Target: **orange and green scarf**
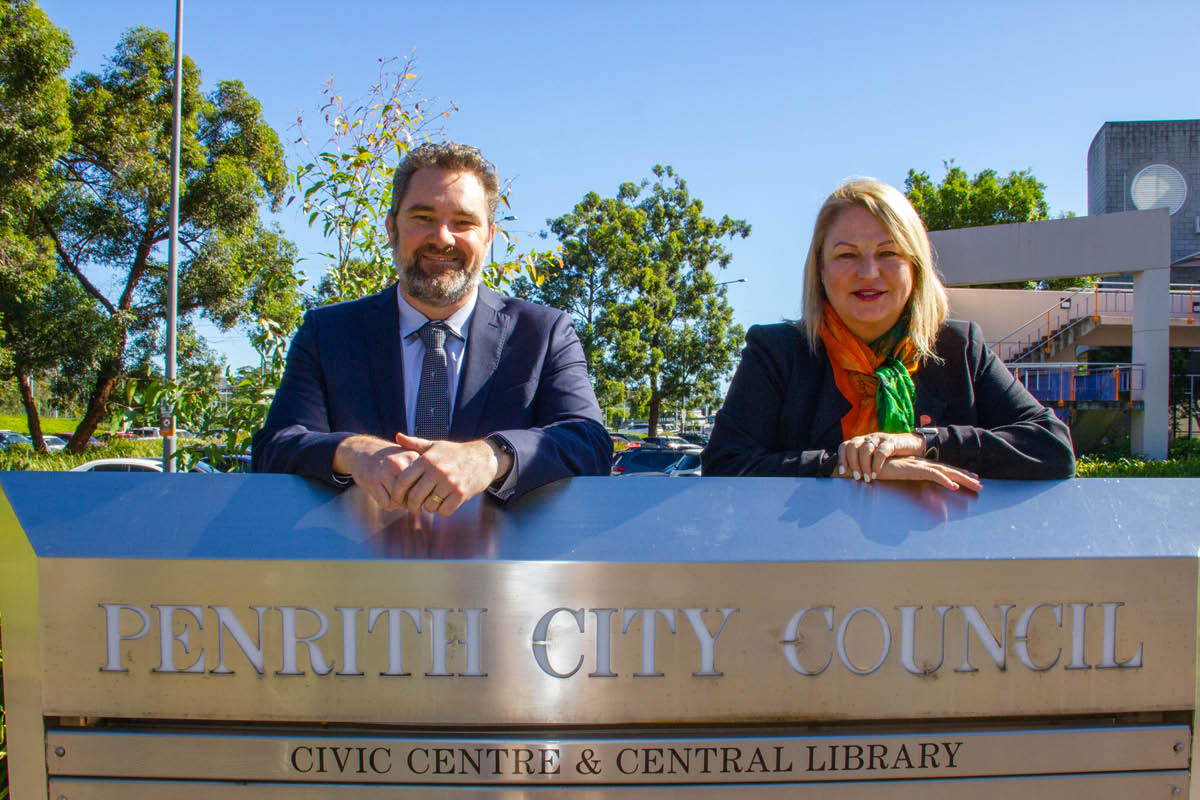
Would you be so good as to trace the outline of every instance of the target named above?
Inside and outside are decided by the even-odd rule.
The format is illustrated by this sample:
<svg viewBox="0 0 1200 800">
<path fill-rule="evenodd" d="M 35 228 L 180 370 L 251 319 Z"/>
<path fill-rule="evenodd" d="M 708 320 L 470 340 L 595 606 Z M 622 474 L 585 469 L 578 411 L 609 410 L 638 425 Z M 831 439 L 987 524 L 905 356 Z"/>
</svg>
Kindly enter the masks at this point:
<svg viewBox="0 0 1200 800">
<path fill-rule="evenodd" d="M 908 319 L 906 314 L 888 331 L 868 345 L 850 331 L 830 304 L 826 301 L 820 334 L 832 366 L 836 386 L 851 405 L 851 409 L 841 420 L 843 439 L 880 431 L 896 433 L 913 431 L 915 424 L 913 404 L 915 389 L 911 377 L 918 367 L 918 351 L 907 333 Z"/>
</svg>

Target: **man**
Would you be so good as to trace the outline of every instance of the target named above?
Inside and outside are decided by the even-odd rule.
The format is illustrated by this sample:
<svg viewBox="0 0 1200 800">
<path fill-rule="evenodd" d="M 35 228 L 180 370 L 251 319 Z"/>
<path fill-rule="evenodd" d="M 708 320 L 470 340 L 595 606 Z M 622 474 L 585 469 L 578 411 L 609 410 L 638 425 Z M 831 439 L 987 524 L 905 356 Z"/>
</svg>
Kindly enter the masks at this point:
<svg viewBox="0 0 1200 800">
<path fill-rule="evenodd" d="M 566 475 L 608 475 L 612 452 L 571 320 L 563 312 L 502 296 L 479 283 L 493 234 L 499 187 L 493 166 L 473 147 L 444 142 L 413 148 L 394 173 L 392 205 L 385 222 L 399 281 L 396 287 L 365 298 L 309 311 L 290 348 L 285 373 L 262 430 L 253 439 L 253 467 L 256 472 L 289 472 L 341 485 L 360 484 L 381 507 L 450 514 L 484 489 L 503 501 Z"/>
</svg>

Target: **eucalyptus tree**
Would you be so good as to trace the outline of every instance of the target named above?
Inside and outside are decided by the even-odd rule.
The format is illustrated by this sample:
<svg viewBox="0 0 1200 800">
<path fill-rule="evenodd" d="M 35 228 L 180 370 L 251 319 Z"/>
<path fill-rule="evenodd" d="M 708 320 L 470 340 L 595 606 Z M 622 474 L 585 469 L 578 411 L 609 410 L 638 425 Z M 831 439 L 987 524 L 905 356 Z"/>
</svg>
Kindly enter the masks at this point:
<svg viewBox="0 0 1200 800">
<path fill-rule="evenodd" d="M 36 448 L 45 449 L 30 380 L 34 371 L 52 367 L 80 348 L 80 338 L 71 335 L 69 325 L 81 322 L 74 314 L 65 329 L 62 304 L 66 287 L 57 284 L 54 250 L 38 223 L 37 210 L 53 192 L 47 175 L 70 141 L 67 80 L 61 75 L 69 65 L 73 50 L 69 36 L 51 22 L 34 3 L 21 0 L 0 0 L 0 379 L 15 380 Z"/>
<path fill-rule="evenodd" d="M 112 389 L 126 369 L 126 351 L 131 338 L 159 324 L 165 310 L 166 272 L 164 246 L 169 234 L 170 172 L 174 58 L 172 43 L 164 32 L 134 27 L 123 36 L 102 72 L 80 74 L 71 82 L 69 104 L 73 135 L 69 148 L 58 159 L 52 175 L 59 191 L 39 215 L 45 232 L 51 238 L 61 266 L 71 274 L 102 316 L 95 376 L 81 423 L 69 448 L 78 453 L 106 414 Z M 178 305 L 181 318 L 199 313 L 228 328 L 265 306 L 293 319 L 300 312 L 293 246 L 259 220 L 262 205 L 278 208 L 288 181 L 278 134 L 263 120 L 260 106 L 239 80 L 220 81 L 210 93 L 201 93 L 201 73 L 189 57 L 183 59 L 179 228 L 180 247 Z"/>
<path fill-rule="evenodd" d="M 732 309 L 715 275 L 733 259 L 721 241 L 750 235 L 751 227 L 746 221 L 725 216 L 718 220 L 703 215 L 703 203 L 690 195 L 685 181 L 669 166 L 654 166 L 651 180 L 622 183 L 613 199 L 590 193 L 570 212 L 547 223 L 563 244 L 562 268 L 545 270 L 541 285 L 524 287 L 529 296 L 573 313 L 590 368 L 602 387 L 613 382 L 644 387 L 648 393 L 648 421 L 651 433 L 655 434 L 664 402 L 682 403 L 696 394 L 710 395 L 735 362 L 743 332 L 732 320 Z"/>
</svg>

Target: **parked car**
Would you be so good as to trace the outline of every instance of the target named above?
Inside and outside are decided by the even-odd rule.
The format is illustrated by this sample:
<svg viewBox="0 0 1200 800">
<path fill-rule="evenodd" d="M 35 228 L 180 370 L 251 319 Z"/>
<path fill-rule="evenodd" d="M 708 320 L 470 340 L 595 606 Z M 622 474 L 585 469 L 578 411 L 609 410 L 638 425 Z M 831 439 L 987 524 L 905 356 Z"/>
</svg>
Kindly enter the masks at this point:
<svg viewBox="0 0 1200 800">
<path fill-rule="evenodd" d="M 614 462 L 611 475 L 618 476 L 646 472 L 663 472 L 686 456 L 678 451 L 665 448 L 658 449 L 640 448 L 639 449 L 623 451 Z"/>
<path fill-rule="evenodd" d="M 133 438 L 144 439 L 161 438 L 160 429 L 156 427 L 151 427 L 146 426 L 130 428 L 128 432 Z"/>
<path fill-rule="evenodd" d="M 614 456 L 624 450 L 641 447 L 641 441 L 638 437 L 616 433 L 610 431 L 609 435 L 614 447 Z"/>
<path fill-rule="evenodd" d="M 43 435 L 43 442 L 44 440 L 48 452 L 60 452 L 67 446 L 67 441 L 55 435 Z"/>
<path fill-rule="evenodd" d="M 661 470 L 633 472 L 628 474 L 633 477 L 699 477 L 702 473 L 699 453 L 685 453 L 678 460 Z"/>
<path fill-rule="evenodd" d="M 660 436 L 648 436 L 643 439 L 643 446 L 651 445 L 674 450 L 694 451 L 699 452 L 700 448 L 693 444 L 678 436 L 670 435 L 664 435 Z"/>
<path fill-rule="evenodd" d="M 0 449 L 7 450 L 10 446 L 17 445 L 21 445 L 32 446 L 32 440 L 27 436 L 8 430 L 0 431 Z"/>
<path fill-rule="evenodd" d="M 161 459 L 136 457 L 113 458 L 97 459 L 72 468 L 71 472 L 163 472 Z M 188 471 L 195 473 L 213 473 L 218 472 L 213 467 L 203 462 L 199 462 Z"/>
<path fill-rule="evenodd" d="M 709 436 L 701 433 L 691 432 L 685 432 L 679 434 L 680 437 L 692 444 L 702 447 L 706 446 L 709 442 Z"/>
<path fill-rule="evenodd" d="M 699 453 L 687 453 L 678 461 L 664 472 L 673 477 L 700 477 L 702 473 L 701 470 L 701 461 Z"/>
<path fill-rule="evenodd" d="M 107 437 L 107 434 L 102 433 L 99 437 L 95 436 L 90 436 L 87 443 L 87 446 L 99 446 L 104 443 L 103 439 Z M 73 432 L 68 438 L 73 438 L 74 434 Z"/>
</svg>

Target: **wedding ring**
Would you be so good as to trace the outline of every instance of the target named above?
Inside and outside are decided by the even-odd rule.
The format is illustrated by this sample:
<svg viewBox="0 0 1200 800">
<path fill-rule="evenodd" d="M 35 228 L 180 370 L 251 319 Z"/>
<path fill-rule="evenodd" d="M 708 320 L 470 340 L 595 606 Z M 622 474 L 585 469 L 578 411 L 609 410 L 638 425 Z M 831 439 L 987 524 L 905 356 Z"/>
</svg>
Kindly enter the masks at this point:
<svg viewBox="0 0 1200 800">
<path fill-rule="evenodd" d="M 441 497 L 436 494 L 432 493 L 427 498 L 433 500 L 436 504 L 440 506 L 444 501 Z"/>
</svg>

